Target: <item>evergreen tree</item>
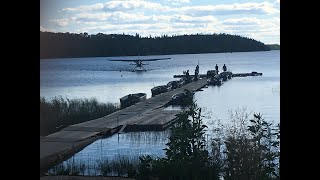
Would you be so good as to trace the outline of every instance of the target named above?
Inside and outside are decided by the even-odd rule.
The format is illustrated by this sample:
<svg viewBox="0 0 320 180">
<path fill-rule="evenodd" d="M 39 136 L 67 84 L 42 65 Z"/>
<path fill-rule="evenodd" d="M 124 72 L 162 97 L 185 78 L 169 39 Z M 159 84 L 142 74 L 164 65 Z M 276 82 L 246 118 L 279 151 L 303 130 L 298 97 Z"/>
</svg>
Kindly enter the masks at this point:
<svg viewBox="0 0 320 180">
<path fill-rule="evenodd" d="M 216 168 L 209 160 L 208 152 L 206 149 L 206 141 L 204 136 L 207 126 L 203 124 L 201 117 L 201 108 L 198 108 L 196 104 L 193 102 L 188 111 L 182 113 L 177 116 L 178 119 L 174 126 L 171 129 L 171 135 L 167 144 L 166 153 L 166 157 L 162 161 L 166 166 L 167 173 L 164 174 L 168 177 L 161 177 L 164 179 L 218 179 L 218 176 Z"/>
</svg>

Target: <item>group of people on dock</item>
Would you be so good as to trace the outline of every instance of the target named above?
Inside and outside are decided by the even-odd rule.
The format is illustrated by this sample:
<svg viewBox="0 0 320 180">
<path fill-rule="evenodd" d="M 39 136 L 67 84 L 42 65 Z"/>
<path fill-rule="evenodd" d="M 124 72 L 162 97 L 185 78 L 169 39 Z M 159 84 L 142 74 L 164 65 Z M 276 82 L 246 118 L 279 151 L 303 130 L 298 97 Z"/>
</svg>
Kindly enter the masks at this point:
<svg viewBox="0 0 320 180">
<path fill-rule="evenodd" d="M 223 70 L 224 72 L 227 71 L 227 68 L 225 64 L 223 66 Z M 215 69 L 218 73 L 220 71 L 217 69 L 219 69 L 217 64 L 216 63 Z"/>
<path fill-rule="evenodd" d="M 186 79 L 186 80 L 188 83 L 191 82 L 191 77 L 189 73 L 189 70 L 185 71 L 182 73 L 185 75 Z M 195 69 L 195 73 L 194 80 L 197 81 L 199 77 L 199 65 L 197 65 Z M 217 64 L 215 66 L 216 73 L 218 74 L 219 70 L 219 68 Z M 224 64 L 222 68 L 225 73 L 227 70 L 227 68 L 225 64 Z"/>
</svg>

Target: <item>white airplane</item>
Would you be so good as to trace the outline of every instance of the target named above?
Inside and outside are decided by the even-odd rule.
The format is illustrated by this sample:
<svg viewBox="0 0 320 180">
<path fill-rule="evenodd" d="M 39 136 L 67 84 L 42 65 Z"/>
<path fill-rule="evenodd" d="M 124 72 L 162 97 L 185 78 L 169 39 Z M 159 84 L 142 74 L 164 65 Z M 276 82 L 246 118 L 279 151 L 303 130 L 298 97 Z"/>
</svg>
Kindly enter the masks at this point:
<svg viewBox="0 0 320 180">
<path fill-rule="evenodd" d="M 110 60 L 108 61 L 114 61 L 129 62 L 133 62 L 136 64 L 129 64 L 132 65 L 136 65 L 134 69 L 132 70 L 133 72 L 137 70 L 138 71 L 146 71 L 146 69 L 142 66 L 145 65 L 150 65 L 148 64 L 144 64 L 143 61 L 152 61 L 163 60 L 172 59 L 170 58 L 156 58 L 152 59 L 142 59 L 130 60 L 130 59 Z M 138 68 L 140 69 L 135 69 Z"/>
</svg>

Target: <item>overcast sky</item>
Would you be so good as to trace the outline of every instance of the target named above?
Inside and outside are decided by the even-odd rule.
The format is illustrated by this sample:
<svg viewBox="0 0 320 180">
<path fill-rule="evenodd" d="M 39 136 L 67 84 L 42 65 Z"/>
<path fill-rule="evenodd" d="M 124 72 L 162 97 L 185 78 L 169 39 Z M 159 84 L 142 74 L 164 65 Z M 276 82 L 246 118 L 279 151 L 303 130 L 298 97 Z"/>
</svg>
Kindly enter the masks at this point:
<svg viewBox="0 0 320 180">
<path fill-rule="evenodd" d="M 267 44 L 280 44 L 280 0 L 181 0 L 41 0 L 40 13 L 40 30 L 54 32 L 69 32 L 80 33 L 86 32 L 90 34 L 102 33 L 107 34 L 133 34 L 137 33 L 143 36 L 149 36 L 172 35 L 204 33 L 204 34 L 221 33 L 234 34 L 252 38 Z"/>
</svg>

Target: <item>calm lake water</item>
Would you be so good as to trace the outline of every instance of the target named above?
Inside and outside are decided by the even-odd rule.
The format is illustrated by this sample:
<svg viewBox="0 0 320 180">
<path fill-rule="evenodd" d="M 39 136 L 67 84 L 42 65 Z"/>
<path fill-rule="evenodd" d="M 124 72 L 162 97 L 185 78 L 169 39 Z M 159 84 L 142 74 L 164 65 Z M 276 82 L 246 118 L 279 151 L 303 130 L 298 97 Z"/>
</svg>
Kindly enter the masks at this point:
<svg viewBox="0 0 320 180">
<path fill-rule="evenodd" d="M 210 121 L 218 119 L 222 122 L 228 122 L 230 111 L 235 111 L 243 108 L 247 113 L 260 112 L 266 120 L 272 121 L 276 124 L 280 122 L 280 51 L 264 51 L 259 52 L 219 53 L 197 54 L 188 54 L 153 56 L 140 56 L 140 58 L 163 58 L 170 57 L 170 60 L 166 60 L 151 62 L 145 66 L 148 72 L 132 72 L 133 66 L 126 62 L 114 62 L 107 60 L 116 59 L 135 59 L 139 57 L 112 57 L 78 58 L 44 59 L 40 61 L 40 95 L 49 99 L 55 96 L 59 96 L 71 98 L 88 98 L 95 97 L 101 102 L 106 102 L 119 103 L 119 98 L 130 93 L 147 93 L 147 98 L 151 98 L 151 88 L 155 86 L 168 84 L 167 82 L 174 80 L 173 74 L 181 74 L 184 70 L 189 70 L 190 74 L 194 74 L 195 67 L 199 63 L 199 67 L 200 74 L 204 74 L 209 70 L 213 70 L 216 63 L 221 70 L 224 63 L 234 73 L 240 73 L 256 71 L 263 73 L 263 76 L 251 77 L 238 77 L 226 82 L 220 87 L 210 86 L 195 94 L 195 98 L 198 105 L 204 109 L 203 115 L 205 115 L 204 122 L 209 125 Z M 128 133 L 114 136 L 99 140 L 88 146 L 83 150 L 75 155 L 72 159 L 87 162 L 93 162 L 104 157 L 113 157 L 117 154 L 155 154 L 160 156 L 164 155 L 163 149 L 167 140 L 168 133 L 164 132 L 143 132 L 139 133 Z"/>
</svg>

